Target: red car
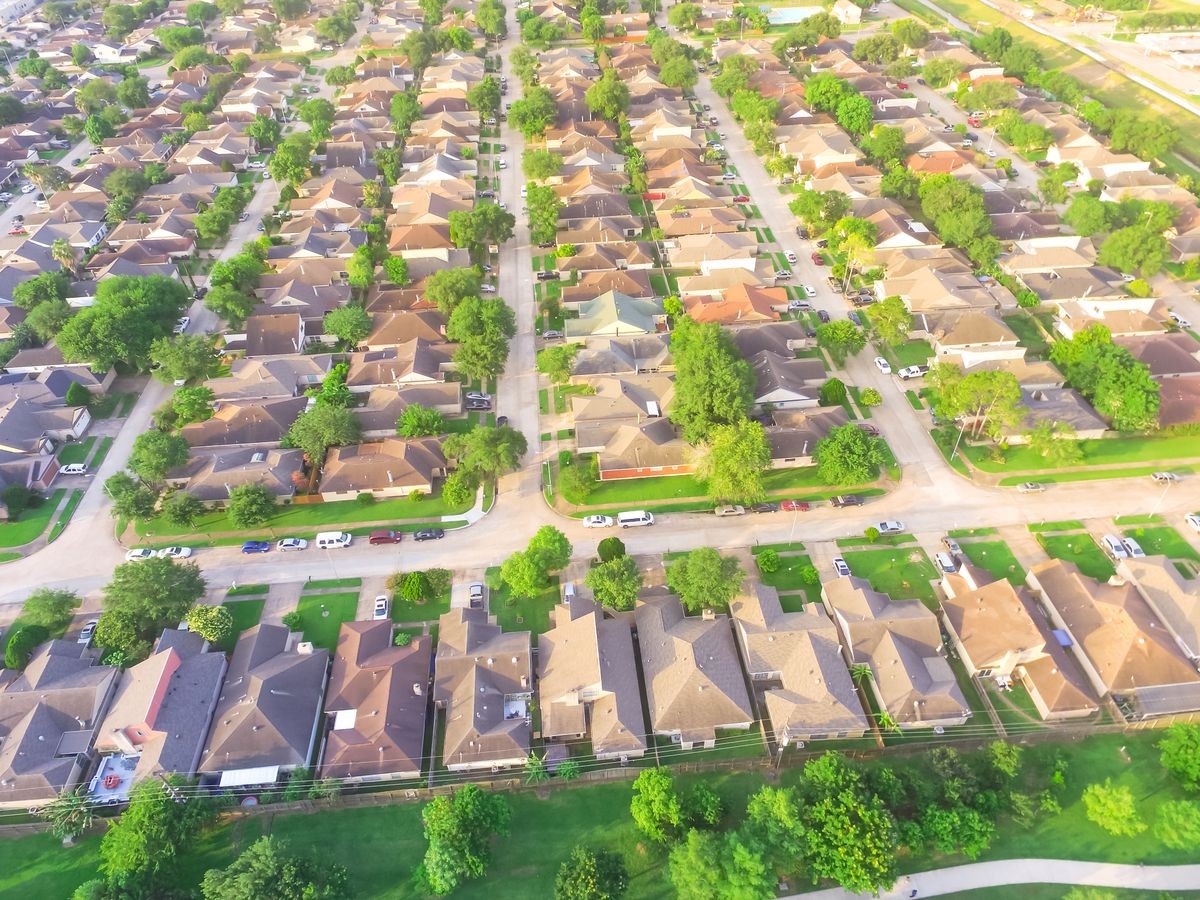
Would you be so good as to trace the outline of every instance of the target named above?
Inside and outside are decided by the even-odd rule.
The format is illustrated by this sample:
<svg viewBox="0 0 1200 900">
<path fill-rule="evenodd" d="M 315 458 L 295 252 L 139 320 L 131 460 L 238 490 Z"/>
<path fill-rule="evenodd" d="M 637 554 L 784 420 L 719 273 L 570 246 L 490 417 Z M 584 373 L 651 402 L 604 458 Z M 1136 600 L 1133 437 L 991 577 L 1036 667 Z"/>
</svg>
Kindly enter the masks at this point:
<svg viewBox="0 0 1200 900">
<path fill-rule="evenodd" d="M 732 198 L 734 203 L 750 203 L 750 197 L 746 195 L 739 195 Z"/>
<path fill-rule="evenodd" d="M 401 542 L 401 533 L 389 530 L 378 530 L 371 533 L 368 541 L 370 545 L 383 544 L 393 544 Z"/>
<path fill-rule="evenodd" d="M 24 235 L 28 233 L 24 228 L 20 227 L 15 227 L 8 232 L 9 235 Z"/>
<path fill-rule="evenodd" d="M 791 500 L 785 500 L 780 503 L 780 510 L 784 511 L 799 512 L 808 511 L 812 508 L 808 502 Z"/>
<path fill-rule="evenodd" d="M 814 265 L 819 266 L 824 266 L 825 264 L 823 257 L 818 253 L 812 253 L 811 258 Z"/>
<path fill-rule="evenodd" d="M 900 81 L 902 82 L 897 82 L 897 88 L 904 90 L 908 89 L 908 83 Z"/>
</svg>

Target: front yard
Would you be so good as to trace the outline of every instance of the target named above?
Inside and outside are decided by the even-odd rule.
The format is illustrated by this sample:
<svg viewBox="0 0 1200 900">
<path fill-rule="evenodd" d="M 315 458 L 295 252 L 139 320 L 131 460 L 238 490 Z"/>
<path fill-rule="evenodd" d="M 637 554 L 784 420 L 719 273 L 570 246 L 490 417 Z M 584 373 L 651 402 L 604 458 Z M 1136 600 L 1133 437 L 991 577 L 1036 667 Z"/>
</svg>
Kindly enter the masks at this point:
<svg viewBox="0 0 1200 900">
<path fill-rule="evenodd" d="M 1200 447 L 1194 435 L 1174 436 L 1132 436 L 1078 441 L 1083 456 L 1079 464 L 1073 467 L 1163 462 L 1200 458 Z M 1039 471 L 1049 468 L 1044 458 L 1025 445 L 1014 445 L 996 452 L 991 445 L 969 445 L 965 440 L 960 444 L 959 453 L 965 453 L 974 465 L 984 472 L 995 473 L 1023 471 Z"/>
<path fill-rule="evenodd" d="M 1049 555 L 1055 558 L 1075 563 L 1083 574 L 1104 582 L 1116 572 L 1113 564 L 1089 534 L 1062 535 L 1046 534 L 1038 534 L 1037 539 Z"/>
<path fill-rule="evenodd" d="M 233 618 L 233 626 L 229 635 L 215 646 L 224 653 L 232 652 L 242 632 L 259 624 L 266 601 L 265 597 L 227 601 L 221 605 L 229 610 Z"/>
<path fill-rule="evenodd" d="M 974 543 L 968 542 L 961 544 L 963 552 L 972 563 L 993 575 L 997 580 L 1006 579 L 1016 587 L 1025 584 L 1025 571 L 1004 541 L 983 541 Z"/>
<path fill-rule="evenodd" d="M 508 586 L 501 580 L 499 567 L 489 567 L 486 572 L 488 596 L 487 601 L 489 613 L 496 617 L 497 622 L 504 631 L 532 631 L 535 646 L 538 636 L 551 628 L 550 612 L 560 599 L 558 577 L 552 577 L 548 586 L 530 598 L 513 596 Z"/>
<path fill-rule="evenodd" d="M 359 595 L 358 591 L 352 592 L 320 593 L 305 593 L 301 595 L 297 608 L 301 618 L 301 630 L 306 641 L 312 642 L 315 646 L 331 650 L 335 649 L 338 635 L 342 622 L 355 620 Z"/>
<path fill-rule="evenodd" d="M 9 548 L 22 546 L 38 538 L 47 528 L 52 517 L 65 492 L 63 488 L 55 490 L 50 497 L 41 499 L 35 506 L 22 512 L 16 520 L 0 524 L 0 548 Z"/>
<path fill-rule="evenodd" d="M 921 549 L 913 547 L 892 548 L 844 552 L 843 556 L 855 576 L 866 579 L 876 591 L 888 594 L 894 600 L 919 599 L 932 609 L 937 605 L 931 581 L 937 577 L 937 573 Z"/>
<path fill-rule="evenodd" d="M 1185 559 L 1200 563 L 1200 553 L 1172 527 L 1162 526 L 1158 527 L 1140 527 L 1124 530 L 1123 534 L 1135 540 L 1148 555 L 1164 555 L 1173 560 Z"/>
</svg>

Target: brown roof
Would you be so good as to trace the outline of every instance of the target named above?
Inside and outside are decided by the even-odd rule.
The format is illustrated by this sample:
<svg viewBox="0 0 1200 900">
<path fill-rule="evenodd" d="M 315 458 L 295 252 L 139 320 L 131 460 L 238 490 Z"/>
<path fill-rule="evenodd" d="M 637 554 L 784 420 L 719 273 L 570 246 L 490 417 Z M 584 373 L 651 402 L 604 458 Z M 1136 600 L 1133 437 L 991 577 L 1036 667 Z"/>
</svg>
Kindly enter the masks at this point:
<svg viewBox="0 0 1200 900">
<path fill-rule="evenodd" d="M 203 446 L 252 444 L 277 444 L 307 405 L 309 399 L 301 397 L 218 403 L 215 413 L 210 419 L 185 426 L 180 433 L 192 447 Z"/>
<path fill-rule="evenodd" d="M 341 627 L 326 694 L 325 711 L 333 717 L 324 752 L 320 776 L 342 778 L 384 775 L 415 777 L 421 773 L 430 677 L 431 639 L 420 635 L 405 647 L 392 646 L 393 624 L 390 620 L 345 622 Z"/>
<path fill-rule="evenodd" d="M 332 448 L 327 455 L 323 468 L 319 489 L 320 493 L 368 492 L 396 487 L 419 488 L 427 492 L 431 491 L 434 479 L 445 471 L 446 461 L 439 438 L 427 437 L 415 439 L 389 438 L 382 441 Z"/>
</svg>

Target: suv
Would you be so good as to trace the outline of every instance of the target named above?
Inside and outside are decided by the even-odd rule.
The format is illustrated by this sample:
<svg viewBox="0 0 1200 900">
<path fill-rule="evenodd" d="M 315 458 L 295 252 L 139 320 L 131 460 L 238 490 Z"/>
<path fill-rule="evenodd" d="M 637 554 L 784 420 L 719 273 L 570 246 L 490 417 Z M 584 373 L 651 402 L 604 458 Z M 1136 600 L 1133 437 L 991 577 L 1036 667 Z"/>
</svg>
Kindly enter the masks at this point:
<svg viewBox="0 0 1200 900">
<path fill-rule="evenodd" d="M 468 594 L 469 604 L 471 608 L 476 609 L 483 608 L 486 589 L 484 583 L 471 583 L 468 587 Z"/>
<path fill-rule="evenodd" d="M 557 281 L 562 277 L 558 271 L 550 270 L 545 271 L 539 271 L 536 276 L 538 281 Z"/>
<path fill-rule="evenodd" d="M 835 557 L 832 562 L 834 570 L 838 576 L 846 577 L 851 575 L 851 571 L 845 560 L 841 557 Z"/>
<path fill-rule="evenodd" d="M 84 463 L 66 464 L 60 468 L 59 473 L 63 475 L 82 475 L 86 474 L 88 470 L 88 466 Z"/>
<path fill-rule="evenodd" d="M 1171 472 L 1165 471 L 1160 471 L 1152 474 L 1152 478 L 1155 482 L 1162 483 L 1169 483 L 1178 481 L 1179 479 L 1177 475 Z"/>
</svg>

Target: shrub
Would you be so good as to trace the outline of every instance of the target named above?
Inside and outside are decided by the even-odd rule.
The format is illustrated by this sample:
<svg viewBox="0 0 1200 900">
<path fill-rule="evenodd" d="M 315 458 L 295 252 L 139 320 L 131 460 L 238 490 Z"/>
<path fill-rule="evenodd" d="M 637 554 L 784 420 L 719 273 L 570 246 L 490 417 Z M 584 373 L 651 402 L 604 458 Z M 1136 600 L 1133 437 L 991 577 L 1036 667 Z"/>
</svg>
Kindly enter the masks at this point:
<svg viewBox="0 0 1200 900">
<path fill-rule="evenodd" d="M 879 529 L 873 526 L 869 526 L 864 531 L 864 535 L 869 542 L 874 543 L 879 539 L 880 533 Z"/>
<path fill-rule="evenodd" d="M 808 585 L 817 585 L 820 581 L 820 573 L 814 565 L 807 565 L 800 570 L 799 575 L 802 582 Z"/>
<path fill-rule="evenodd" d="M 756 560 L 759 570 L 764 574 L 770 574 L 776 572 L 780 568 L 781 560 L 779 553 L 774 550 L 766 550 L 756 555 Z"/>
<path fill-rule="evenodd" d="M 427 569 L 423 574 L 428 591 L 431 596 L 440 596 L 446 594 L 450 590 L 452 582 L 452 574 L 451 570 L 440 568 Z"/>
<path fill-rule="evenodd" d="M 599 557 L 602 562 L 606 562 L 626 555 L 626 549 L 624 544 L 618 537 L 608 537 L 601 540 L 598 545 L 597 550 Z"/>
<path fill-rule="evenodd" d="M 32 652 L 37 646 L 49 638 L 49 632 L 45 627 L 38 625 L 26 625 L 18 628 L 11 636 L 5 650 L 4 659 L 5 667 L 16 670 L 22 670 L 28 662 Z"/>
<path fill-rule="evenodd" d="M 19 517 L 21 513 L 33 505 L 34 493 L 24 486 L 19 484 L 11 484 L 6 487 L 1 495 L 11 518 L 15 520 Z"/>
<path fill-rule="evenodd" d="M 873 388 L 865 388 L 860 391 L 859 398 L 862 404 L 868 407 L 876 407 L 881 405 L 883 401 L 882 396 L 878 390 Z"/>
<path fill-rule="evenodd" d="M 370 492 L 359 492 L 356 497 L 356 502 L 362 506 L 367 506 L 375 503 L 375 496 Z"/>
<path fill-rule="evenodd" d="M 72 382 L 69 387 L 65 396 L 65 401 L 68 406 L 75 407 L 81 407 L 89 405 L 91 398 L 91 394 L 83 385 L 78 382 Z"/>
<path fill-rule="evenodd" d="M 281 623 L 291 631 L 297 631 L 301 630 L 302 622 L 302 618 L 298 609 L 282 616 Z"/>
<path fill-rule="evenodd" d="M 413 635 L 406 631 L 398 631 L 394 636 L 393 641 L 393 645 L 397 647 L 403 647 L 409 645 L 413 639 Z"/>
</svg>

